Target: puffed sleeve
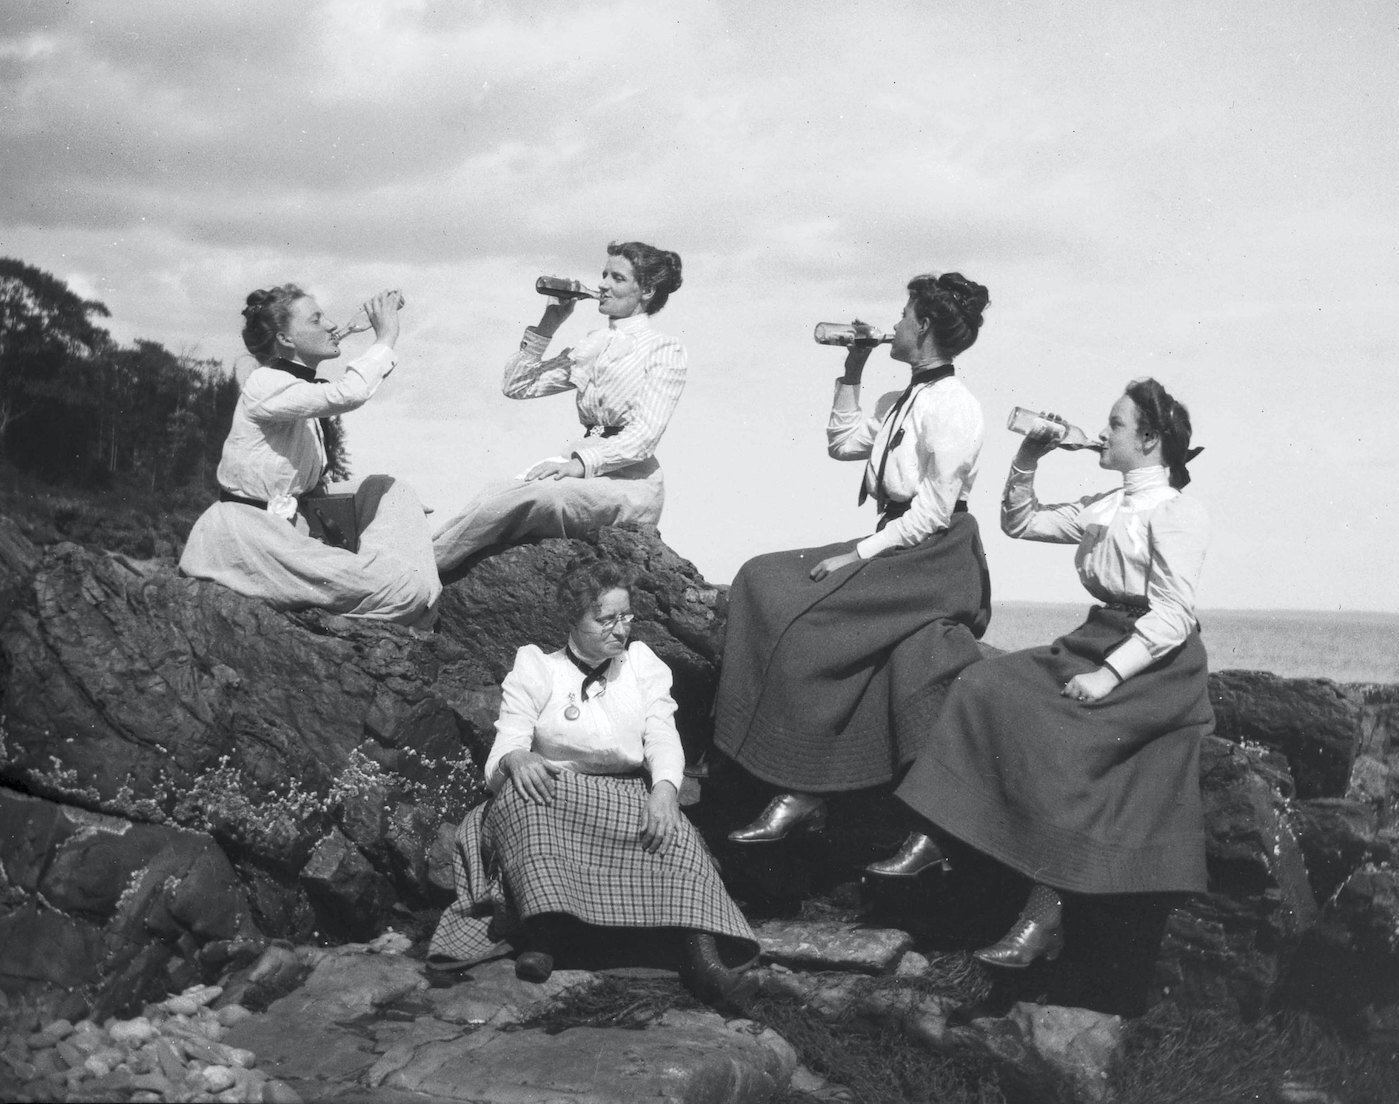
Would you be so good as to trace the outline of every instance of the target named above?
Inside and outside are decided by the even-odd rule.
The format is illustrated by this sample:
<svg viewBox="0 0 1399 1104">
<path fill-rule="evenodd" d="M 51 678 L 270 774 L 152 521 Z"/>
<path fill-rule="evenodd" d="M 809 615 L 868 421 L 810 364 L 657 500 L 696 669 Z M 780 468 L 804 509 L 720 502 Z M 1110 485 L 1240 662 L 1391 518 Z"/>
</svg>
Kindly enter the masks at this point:
<svg viewBox="0 0 1399 1104">
<path fill-rule="evenodd" d="M 249 376 L 244 389 L 245 409 L 254 421 L 273 422 L 334 415 L 355 409 L 367 402 L 398 362 L 391 347 L 377 343 L 349 364 L 339 380 L 324 382 L 308 382 L 280 369 L 266 367 L 256 370 Z"/>
<path fill-rule="evenodd" d="M 1085 497 L 1073 502 L 1044 505 L 1037 500 L 1034 490 L 1035 471 L 1022 471 L 1012 465 L 1004 487 L 1001 508 L 1001 526 L 1004 533 L 1013 538 L 1052 543 L 1078 543 L 1086 532 L 1081 517 L 1086 508 L 1116 492 L 1111 491 Z"/>
<path fill-rule="evenodd" d="M 867 459 L 871 453 L 873 442 L 879 430 L 881 409 L 886 412 L 897 396 L 897 392 L 887 395 L 876 404 L 876 417 L 870 418 L 865 416 L 859 405 L 860 386 L 847 384 L 837 378 L 827 427 L 828 455 L 836 460 L 852 460 Z"/>
<path fill-rule="evenodd" d="M 512 751 L 532 749 L 536 723 L 549 699 L 553 682 L 545 654 L 536 645 L 526 645 L 518 649 L 514 665 L 501 684 L 503 697 L 499 716 L 495 723 L 496 735 L 484 769 L 487 785 L 494 792 L 498 792 L 506 779 L 499 762 Z"/>
<path fill-rule="evenodd" d="M 501 389 L 507 398 L 528 399 L 559 393 L 573 388 L 572 370 L 574 362 L 569 349 L 547 361 L 542 358 L 551 340 L 530 326 L 525 331 L 519 350 L 506 361 Z"/>
<path fill-rule="evenodd" d="M 668 666 L 645 644 L 637 641 L 628 648 L 629 661 L 635 664 L 636 675 L 645 701 L 645 717 L 643 735 L 643 757 L 654 785 L 659 782 L 670 781 L 679 792 L 683 782 L 684 768 L 684 751 L 673 719 L 677 706 L 671 694 L 672 674 Z"/>
<path fill-rule="evenodd" d="M 1147 597 L 1150 610 L 1138 619 L 1132 635 L 1107 658 L 1116 672 L 1124 679 L 1140 671 L 1184 642 L 1196 625 L 1195 613 L 1196 593 L 1208 543 L 1209 525 L 1207 512 L 1199 502 L 1186 495 L 1178 495 L 1154 508 L 1148 523 L 1150 564 L 1147 575 Z"/>
</svg>

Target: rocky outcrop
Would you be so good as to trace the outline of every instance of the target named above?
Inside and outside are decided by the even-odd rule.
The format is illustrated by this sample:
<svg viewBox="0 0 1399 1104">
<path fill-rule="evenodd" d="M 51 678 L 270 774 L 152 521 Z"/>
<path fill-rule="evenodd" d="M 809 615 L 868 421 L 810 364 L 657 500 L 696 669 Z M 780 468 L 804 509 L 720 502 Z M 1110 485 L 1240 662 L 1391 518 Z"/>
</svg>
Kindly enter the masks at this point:
<svg viewBox="0 0 1399 1104">
<path fill-rule="evenodd" d="M 0 854 L 0 983 L 12 989 L 56 982 L 107 1010 L 211 969 L 207 956 L 266 939 L 364 941 L 391 923 L 421 936 L 450 889 L 451 828 L 482 794 L 478 765 L 489 746 L 502 678 L 520 644 L 563 639 L 551 592 L 566 562 L 590 548 L 633 563 L 638 573 L 636 631 L 674 670 L 682 736 L 694 757 L 705 747 L 724 629 L 726 596 L 648 530 L 605 530 L 586 541 L 547 540 L 487 555 L 445 589 L 436 633 L 309 612 L 287 615 L 213 585 L 181 578 L 169 560 L 140 561 L 62 542 L 39 549 L 3 518 L 0 522 L 0 824 L 5 833 Z M 1362 976 L 1351 1005 L 1379 1009 L 1398 1002 L 1390 967 L 1399 957 L 1385 934 L 1399 929 L 1392 863 L 1399 834 L 1399 691 L 1226 670 L 1210 680 L 1220 729 L 1203 747 L 1201 782 L 1208 817 L 1210 893 L 1165 913 L 1153 902 L 1138 909 L 1136 934 L 1120 934 L 1131 904 L 1074 919 L 1120 945 L 1122 976 L 1154 978 L 1155 993 L 1251 1013 L 1286 999 L 1310 1000 L 1328 971 Z M 901 827 L 886 793 L 836 803 L 830 845 L 808 860 L 782 855 L 757 872 L 733 860 L 726 872 L 747 902 L 757 890 L 859 904 L 859 867 L 897 842 Z M 897 926 L 926 944 L 965 946 L 1006 921 L 989 902 L 983 929 L 946 922 L 947 902 L 921 901 Z M 714 778 L 697 813 L 721 851 L 727 781 Z M 1066 956 L 1065 971 L 1089 970 L 1096 964 Z M 10 946 L 42 949 L 38 957 L 7 952 Z M 206 915 L 192 900 L 222 902 Z"/>
</svg>

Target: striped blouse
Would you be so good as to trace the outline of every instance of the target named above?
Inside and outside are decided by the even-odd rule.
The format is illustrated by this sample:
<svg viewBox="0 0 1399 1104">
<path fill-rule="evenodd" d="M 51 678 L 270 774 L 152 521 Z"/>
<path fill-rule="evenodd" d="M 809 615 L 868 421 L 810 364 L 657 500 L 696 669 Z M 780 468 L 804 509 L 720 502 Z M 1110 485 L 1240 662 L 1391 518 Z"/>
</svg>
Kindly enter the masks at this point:
<svg viewBox="0 0 1399 1104">
<path fill-rule="evenodd" d="M 573 453 L 583 464 L 585 477 L 602 476 L 648 459 L 654 454 L 684 388 L 688 355 L 678 341 L 651 328 L 649 316 L 641 315 L 611 321 L 608 328 L 590 332 L 578 346 L 544 361 L 549 339 L 532 327 L 526 329 L 519 351 L 506 362 L 502 391 L 510 398 L 529 399 L 576 389 L 578 418 L 584 426 L 619 426 L 622 430 L 611 437 L 589 437 L 573 446 Z"/>
</svg>

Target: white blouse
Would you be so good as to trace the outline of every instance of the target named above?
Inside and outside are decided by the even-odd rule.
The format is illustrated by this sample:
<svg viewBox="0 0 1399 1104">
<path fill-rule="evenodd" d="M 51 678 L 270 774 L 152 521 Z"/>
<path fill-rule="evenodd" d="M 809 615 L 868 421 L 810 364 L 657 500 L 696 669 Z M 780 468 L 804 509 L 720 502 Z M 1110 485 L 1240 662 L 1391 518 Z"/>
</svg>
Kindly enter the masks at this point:
<svg viewBox="0 0 1399 1104">
<path fill-rule="evenodd" d="M 970 494 L 977 475 L 979 456 L 984 438 L 984 420 L 980 403 L 955 374 L 920 387 L 900 413 L 897 426 L 884 418 L 901 392 L 886 393 L 876 405 L 876 416 L 865 418 L 859 408 L 859 387 L 845 384 L 838 379 L 827 429 L 829 455 L 840 460 L 862 460 L 883 455 L 886 440 L 903 428 L 903 437 L 889 452 L 883 479 L 886 496 L 893 501 L 912 502 L 908 511 L 876 533 L 861 540 L 856 547 L 861 558 L 868 559 L 892 548 L 910 547 L 948 526 L 957 502 Z M 877 470 L 866 472 L 866 486 L 874 495 Z"/>
<path fill-rule="evenodd" d="M 503 699 L 494 741 L 484 771 L 488 786 L 497 793 L 507 779 L 500 762 L 511 751 L 529 750 L 568 770 L 588 774 L 622 774 L 646 766 L 653 784 L 668 780 L 679 790 L 683 782 L 684 752 L 673 718 L 677 706 L 671 695 L 672 676 L 669 667 L 643 642 L 633 641 L 626 652 L 612 661 L 602 685 L 591 685 L 586 702 L 580 692 L 585 677 L 562 650 L 546 653 L 534 644 L 519 648 L 514 666 L 502 684 Z M 565 711 L 576 707 L 579 716 L 570 720 Z"/>
<path fill-rule="evenodd" d="M 391 348 L 378 343 L 348 364 L 343 375 L 336 381 L 308 382 L 276 366 L 260 366 L 248 376 L 237 403 L 217 472 L 218 483 L 226 490 L 243 496 L 268 501 L 282 495 L 300 495 L 318 484 L 327 458 L 317 418 L 351 411 L 366 403 L 399 362 Z"/>
<path fill-rule="evenodd" d="M 1197 586 L 1207 547 L 1209 523 L 1205 509 L 1196 501 L 1171 487 L 1166 467 L 1141 468 L 1124 473 L 1123 487 L 1063 504 L 1041 505 L 1034 495 L 1034 472 L 1023 472 L 1012 466 L 1005 486 L 1001 514 L 1003 531 L 1012 537 L 1056 543 L 1078 543 L 1075 564 L 1083 585 L 1098 601 L 1150 608 L 1136 621 L 1132 635 L 1107 658 L 1123 679 L 1135 674 L 1185 641 L 1196 626 L 1194 612 Z"/>
<path fill-rule="evenodd" d="M 622 426 L 622 431 L 610 437 L 589 436 L 571 445 L 568 451 L 582 461 L 585 477 L 601 476 L 647 459 L 653 456 L 683 391 L 686 379 L 687 353 L 677 340 L 653 330 L 647 314 L 610 320 L 608 328 L 590 332 L 579 345 L 546 361 L 542 358 L 550 340 L 531 327 L 526 329 L 519 351 L 506 362 L 502 389 L 508 397 L 527 400 L 576 388 L 578 417 L 583 425 Z"/>
</svg>

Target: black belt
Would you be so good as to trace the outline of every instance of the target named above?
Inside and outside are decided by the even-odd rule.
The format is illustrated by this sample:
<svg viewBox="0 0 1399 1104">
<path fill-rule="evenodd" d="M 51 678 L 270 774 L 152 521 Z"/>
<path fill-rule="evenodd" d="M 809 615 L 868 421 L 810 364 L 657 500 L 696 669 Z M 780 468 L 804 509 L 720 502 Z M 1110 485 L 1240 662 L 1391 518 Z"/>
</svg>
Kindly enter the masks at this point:
<svg viewBox="0 0 1399 1104">
<path fill-rule="evenodd" d="M 585 436 L 609 438 L 617 435 L 621 433 L 625 427 L 616 425 L 585 424 Z"/>
<path fill-rule="evenodd" d="M 219 502 L 233 502 L 248 505 L 265 511 L 268 507 L 268 501 L 238 495 L 221 488 L 219 494 Z"/>
<path fill-rule="evenodd" d="M 1112 602 L 1103 602 L 1102 607 L 1107 610 L 1138 616 L 1148 613 L 1150 608 L 1146 606 L 1135 605 L 1126 603 Z"/>
<path fill-rule="evenodd" d="M 881 515 L 881 522 L 885 524 L 904 515 L 912 507 L 912 500 L 902 502 L 890 500 L 886 504 Z M 953 513 L 966 513 L 969 509 L 966 500 L 959 499 L 953 509 Z"/>
</svg>

